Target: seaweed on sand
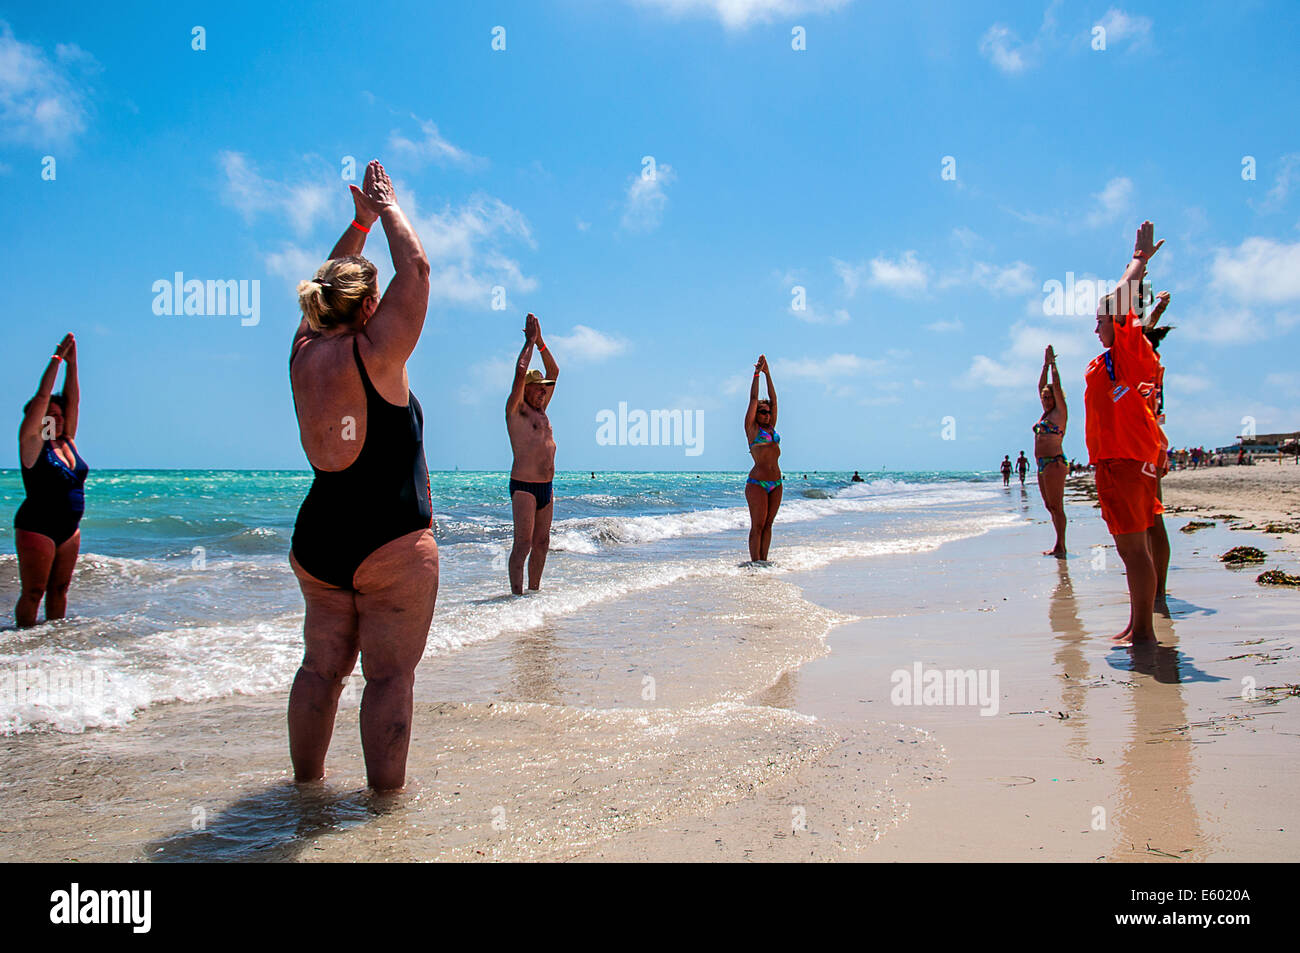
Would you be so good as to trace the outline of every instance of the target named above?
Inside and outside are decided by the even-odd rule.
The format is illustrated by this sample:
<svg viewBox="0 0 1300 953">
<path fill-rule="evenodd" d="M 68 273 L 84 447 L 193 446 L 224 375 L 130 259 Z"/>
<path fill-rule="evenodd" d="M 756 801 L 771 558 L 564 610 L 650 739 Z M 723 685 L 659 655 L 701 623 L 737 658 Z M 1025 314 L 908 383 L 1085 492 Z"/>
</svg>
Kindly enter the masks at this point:
<svg viewBox="0 0 1300 953">
<path fill-rule="evenodd" d="M 1255 547 L 1245 546 L 1240 546 L 1232 548 L 1221 556 L 1219 560 L 1230 565 L 1240 565 L 1264 562 L 1267 557 L 1264 552 Z"/>
</svg>

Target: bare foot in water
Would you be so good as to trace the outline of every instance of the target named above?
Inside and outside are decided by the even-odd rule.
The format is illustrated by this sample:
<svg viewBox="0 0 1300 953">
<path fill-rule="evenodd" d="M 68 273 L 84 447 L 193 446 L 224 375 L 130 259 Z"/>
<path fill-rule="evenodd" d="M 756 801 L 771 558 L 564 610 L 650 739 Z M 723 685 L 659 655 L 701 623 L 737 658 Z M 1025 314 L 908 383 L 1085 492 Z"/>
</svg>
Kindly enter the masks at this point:
<svg viewBox="0 0 1300 953">
<path fill-rule="evenodd" d="M 1164 595 L 1156 595 L 1154 603 L 1154 611 L 1165 618 L 1171 618 L 1171 612 L 1167 603 L 1167 597 Z"/>
<path fill-rule="evenodd" d="M 1043 555 L 1048 556 L 1053 556 L 1059 559 L 1064 559 L 1067 557 L 1067 553 L 1064 547 L 1059 547 L 1052 550 L 1042 552 Z"/>
<path fill-rule="evenodd" d="M 1131 626 L 1118 635 L 1113 637 L 1111 641 L 1117 645 L 1133 645 L 1141 643 L 1156 643 L 1156 637 L 1153 630 L 1141 631 L 1135 631 Z"/>
</svg>

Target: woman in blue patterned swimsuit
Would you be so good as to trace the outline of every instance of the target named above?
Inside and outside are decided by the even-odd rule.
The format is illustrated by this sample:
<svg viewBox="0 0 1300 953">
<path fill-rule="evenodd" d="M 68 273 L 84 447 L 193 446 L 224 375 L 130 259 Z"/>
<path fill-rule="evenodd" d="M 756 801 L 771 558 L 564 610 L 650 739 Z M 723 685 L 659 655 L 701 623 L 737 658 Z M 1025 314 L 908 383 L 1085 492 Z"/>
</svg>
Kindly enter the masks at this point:
<svg viewBox="0 0 1300 953">
<path fill-rule="evenodd" d="M 749 536 L 749 550 L 752 561 L 767 561 L 772 526 L 782 498 L 782 476 L 778 461 L 780 454 L 780 437 L 776 430 L 777 400 L 769 368 L 765 356 L 760 355 L 755 367 L 744 426 L 754 464 L 746 484 L 745 493 L 751 516 L 751 528 Z M 759 400 L 759 374 L 766 376 L 768 399 Z"/>
<path fill-rule="evenodd" d="M 1043 415 L 1033 427 L 1039 489 L 1045 506 L 1050 514 L 1056 535 L 1054 547 L 1043 554 L 1066 558 L 1065 534 L 1067 521 L 1064 505 L 1064 488 L 1069 468 L 1067 459 L 1061 450 L 1067 421 L 1067 409 L 1053 350 L 1050 346 L 1045 349 L 1044 362 L 1038 386 Z M 1050 368 L 1051 384 L 1047 384 Z"/>
</svg>

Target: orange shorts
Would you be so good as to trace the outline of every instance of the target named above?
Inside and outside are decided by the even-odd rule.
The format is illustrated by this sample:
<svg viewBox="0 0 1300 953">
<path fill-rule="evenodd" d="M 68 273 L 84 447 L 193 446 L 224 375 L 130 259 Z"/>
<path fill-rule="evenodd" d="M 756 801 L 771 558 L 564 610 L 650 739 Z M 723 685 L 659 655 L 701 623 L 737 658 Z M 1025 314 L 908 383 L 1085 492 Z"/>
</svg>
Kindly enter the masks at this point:
<svg viewBox="0 0 1300 953">
<path fill-rule="evenodd" d="M 1154 464 L 1130 459 L 1109 459 L 1099 461 L 1095 467 L 1095 480 L 1102 515 L 1112 536 L 1146 531 L 1153 525 L 1155 516 L 1164 512 L 1163 506 L 1157 496 L 1158 472 Z"/>
</svg>

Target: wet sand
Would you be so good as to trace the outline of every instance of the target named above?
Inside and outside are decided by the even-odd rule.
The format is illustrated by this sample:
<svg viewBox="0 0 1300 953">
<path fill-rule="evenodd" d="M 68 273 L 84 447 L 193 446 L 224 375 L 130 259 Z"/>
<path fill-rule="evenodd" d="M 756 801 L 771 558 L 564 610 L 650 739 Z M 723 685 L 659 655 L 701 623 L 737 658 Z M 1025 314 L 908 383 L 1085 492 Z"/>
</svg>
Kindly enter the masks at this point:
<svg viewBox="0 0 1300 953">
<path fill-rule="evenodd" d="M 1300 809 L 1293 795 L 1300 770 L 1300 698 L 1285 688 L 1300 681 L 1292 624 L 1300 591 L 1266 589 L 1216 560 L 1231 544 L 1257 544 L 1293 573 L 1297 559 L 1260 534 L 1218 526 L 1189 535 L 1176 532 L 1184 517 L 1172 516 L 1171 619 L 1158 622 L 1161 646 L 1151 651 L 1111 649 L 1107 639 L 1127 617 L 1123 571 L 1098 515 L 1087 503 L 1071 503 L 1070 560 L 1039 557 L 1050 536 L 1035 489 L 1011 488 L 1006 500 L 1026 521 L 923 553 L 839 561 L 816 571 L 680 583 L 647 601 L 594 606 L 556 626 L 492 640 L 419 670 L 409 790 L 382 799 L 364 792 L 354 692 L 344 694 L 325 783 L 301 789 L 287 783 L 283 693 L 150 709 L 122 730 L 0 738 L 0 857 L 12 860 L 1010 860 L 1290 860 L 1300 856 Z M 998 713 L 990 718 L 971 705 L 894 705 L 891 675 L 922 667 L 998 672 Z"/>
<path fill-rule="evenodd" d="M 1300 661 L 1295 650 L 1293 621 L 1300 593 L 1258 587 L 1253 572 L 1230 571 L 1217 562 L 1217 553 L 1257 535 L 1214 530 L 1175 536 L 1169 620 L 1158 620 L 1158 648 L 1112 649 L 1107 639 L 1128 619 L 1123 572 L 1098 514 L 1088 505 L 1071 505 L 1070 560 L 1060 561 L 1035 555 L 1052 537 L 1047 522 L 947 545 L 937 552 L 890 564 L 842 564 L 794 580 L 813 603 L 864 617 L 832 630 L 829 655 L 804 665 L 779 703 L 815 715 L 827 725 L 906 723 L 894 729 L 900 749 L 922 737 L 944 749 L 944 757 L 908 774 L 899 824 L 863 849 L 827 850 L 826 843 L 846 841 L 841 803 L 853 776 L 832 762 L 786 780 L 772 804 L 741 806 L 613 842 L 596 853 L 604 859 L 829 859 L 845 855 L 868 861 L 1280 861 L 1300 858 L 1300 808 L 1292 794 L 1300 775 Z M 1001 693 L 998 715 L 981 716 L 977 707 L 910 707 L 891 704 L 892 672 L 923 668 L 996 669 Z M 790 831 L 789 805 L 802 806 L 809 830 Z M 1032 489 L 1023 496 L 1031 515 L 1039 504 Z"/>
</svg>

